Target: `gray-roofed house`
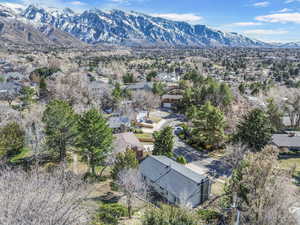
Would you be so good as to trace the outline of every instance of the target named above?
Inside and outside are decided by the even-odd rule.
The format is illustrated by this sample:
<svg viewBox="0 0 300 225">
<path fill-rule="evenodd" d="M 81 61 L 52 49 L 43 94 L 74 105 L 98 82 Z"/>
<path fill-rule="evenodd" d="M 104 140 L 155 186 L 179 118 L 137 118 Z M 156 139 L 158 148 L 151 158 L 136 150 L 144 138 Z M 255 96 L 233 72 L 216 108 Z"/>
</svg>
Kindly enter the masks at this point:
<svg viewBox="0 0 300 225">
<path fill-rule="evenodd" d="M 25 77 L 23 74 L 16 72 L 10 72 L 12 73 L 8 73 L 4 74 L 4 77 L 5 81 L 9 82 L 12 81 L 20 81 L 26 78 Z"/>
<path fill-rule="evenodd" d="M 5 83 L 0 83 L 0 93 L 2 94 L 6 94 L 15 95 L 19 94 L 20 91 L 22 87 L 19 83 L 15 82 L 3 82 Z"/>
<path fill-rule="evenodd" d="M 126 86 L 125 89 L 131 90 L 134 91 L 141 90 L 148 91 L 152 91 L 153 85 L 153 83 L 151 82 L 141 82 L 132 84 Z"/>
<path fill-rule="evenodd" d="M 110 128 L 113 129 L 114 133 L 118 133 L 123 132 L 128 128 L 131 126 L 131 122 L 129 118 L 125 116 L 113 116 L 109 118 L 108 123 Z"/>
<path fill-rule="evenodd" d="M 94 95 L 98 94 L 99 96 L 99 93 L 104 93 L 105 91 L 112 90 L 113 88 L 113 86 L 107 83 L 100 81 L 94 81 L 89 83 L 88 87 L 91 93 Z"/>
<path fill-rule="evenodd" d="M 176 72 L 171 73 L 161 72 L 163 73 L 158 73 L 157 78 L 156 76 L 156 80 L 158 80 L 166 82 L 178 82 L 180 80 L 180 76 L 175 73 Z"/>
<path fill-rule="evenodd" d="M 295 134 L 289 133 L 291 134 L 274 134 L 272 137 L 272 143 L 278 147 L 279 148 L 284 149 L 295 150 L 300 150 L 300 136 Z"/>
<path fill-rule="evenodd" d="M 211 189 L 211 181 L 207 176 L 201 175 L 178 163 L 167 157 L 163 156 L 148 156 L 140 165 L 140 171 L 144 179 L 153 189 L 170 203 L 175 204 L 181 206 L 186 206 L 194 208 L 206 201 L 209 197 Z"/>
</svg>

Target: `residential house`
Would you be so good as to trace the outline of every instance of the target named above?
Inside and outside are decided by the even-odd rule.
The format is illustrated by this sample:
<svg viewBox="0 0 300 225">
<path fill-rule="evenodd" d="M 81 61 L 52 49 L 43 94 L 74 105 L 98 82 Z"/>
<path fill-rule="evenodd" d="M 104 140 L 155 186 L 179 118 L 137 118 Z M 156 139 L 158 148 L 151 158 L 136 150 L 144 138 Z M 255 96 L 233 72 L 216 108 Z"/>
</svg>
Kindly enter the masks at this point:
<svg viewBox="0 0 300 225">
<path fill-rule="evenodd" d="M 181 206 L 196 207 L 204 202 L 209 199 L 211 188 L 211 182 L 209 178 L 203 175 L 201 175 L 167 157 L 163 156 L 148 156 L 140 165 L 140 169 L 143 179 L 159 194 L 170 203 Z"/>
<path fill-rule="evenodd" d="M 136 137 L 134 133 L 130 132 L 125 132 L 127 133 L 121 133 L 113 135 L 116 137 L 115 140 L 115 145 L 117 149 L 117 152 L 124 152 L 129 149 L 133 150 L 136 152 L 136 156 L 138 160 L 142 160 L 144 157 L 144 147 L 137 137 Z"/>
<path fill-rule="evenodd" d="M 13 96 L 17 96 L 20 92 L 20 91 L 22 88 L 22 86 L 17 82 L 3 82 L 5 83 L 0 83 L 0 94 L 8 94 Z"/>
<path fill-rule="evenodd" d="M 125 90 L 126 89 L 133 91 L 143 90 L 146 91 L 152 91 L 153 85 L 153 83 L 151 82 L 141 82 L 137 83 L 131 84 L 125 86 Z"/>
<path fill-rule="evenodd" d="M 148 116 L 148 113 L 149 115 L 148 111 L 141 111 L 137 113 L 136 117 L 136 121 L 139 123 L 145 122 L 147 120 Z"/>
<path fill-rule="evenodd" d="M 112 131 L 115 133 L 120 133 L 125 131 L 129 128 L 131 127 L 131 122 L 129 118 L 125 116 L 113 116 L 108 119 L 108 121 L 109 127 L 114 130 Z"/>
<path fill-rule="evenodd" d="M 25 76 L 23 74 L 16 72 L 9 72 L 11 73 L 7 73 L 3 75 L 5 81 L 7 82 L 20 81 L 24 80 Z"/>
<path fill-rule="evenodd" d="M 106 89 L 107 90 L 108 90 L 113 88 L 113 86 L 104 82 L 100 81 L 92 81 L 94 82 L 90 82 L 88 87 L 90 92 L 92 93 L 92 95 L 98 96 L 101 94 L 99 93 L 104 93 Z"/>
<path fill-rule="evenodd" d="M 182 95 L 163 95 L 162 98 L 162 107 L 167 108 L 176 108 L 177 106 L 180 102 L 183 97 Z"/>
<path fill-rule="evenodd" d="M 13 65 L 9 63 L 7 63 L 1 66 L 1 70 L 5 73 L 13 72 L 14 70 Z"/>
<path fill-rule="evenodd" d="M 274 134 L 272 137 L 272 144 L 273 144 L 279 148 L 282 149 L 294 150 L 299 151 L 300 149 L 300 135 L 296 133 L 290 133 L 286 134 Z"/>
<path fill-rule="evenodd" d="M 162 72 L 163 73 L 159 73 L 155 79 L 160 81 L 167 82 L 179 82 L 180 78 L 181 77 L 174 72 L 172 73 L 168 73 Z"/>
</svg>

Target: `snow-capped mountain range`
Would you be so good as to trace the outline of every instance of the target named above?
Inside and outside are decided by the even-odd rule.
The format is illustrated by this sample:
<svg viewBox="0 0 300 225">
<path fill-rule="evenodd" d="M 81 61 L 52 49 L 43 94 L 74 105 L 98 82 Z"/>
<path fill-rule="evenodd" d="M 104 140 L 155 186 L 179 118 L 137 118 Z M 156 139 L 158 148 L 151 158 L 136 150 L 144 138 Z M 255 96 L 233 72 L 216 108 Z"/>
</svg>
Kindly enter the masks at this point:
<svg viewBox="0 0 300 225">
<path fill-rule="evenodd" d="M 2 5 L 0 7 L 0 37 L 1 35 L 1 30 L 5 30 L 5 22 L 1 23 L 1 19 L 7 22 L 14 20 L 32 27 L 42 33 L 44 36 L 49 37 L 53 32 L 60 33 L 53 38 L 59 43 L 60 36 L 67 37 L 70 42 L 74 36 L 78 40 L 90 44 L 97 44 L 102 43 L 117 44 L 129 46 L 135 45 L 148 46 L 156 45 L 159 46 L 183 46 L 216 47 L 222 46 L 231 47 L 271 47 L 266 43 L 252 39 L 236 33 L 228 33 L 213 29 L 203 25 L 191 25 L 185 22 L 173 21 L 136 12 L 126 12 L 119 10 L 103 11 L 96 9 L 88 10 L 81 13 L 76 13 L 70 9 L 39 8 L 32 5 L 25 7 L 10 4 Z M 61 32 L 65 33 L 63 36 Z"/>
</svg>

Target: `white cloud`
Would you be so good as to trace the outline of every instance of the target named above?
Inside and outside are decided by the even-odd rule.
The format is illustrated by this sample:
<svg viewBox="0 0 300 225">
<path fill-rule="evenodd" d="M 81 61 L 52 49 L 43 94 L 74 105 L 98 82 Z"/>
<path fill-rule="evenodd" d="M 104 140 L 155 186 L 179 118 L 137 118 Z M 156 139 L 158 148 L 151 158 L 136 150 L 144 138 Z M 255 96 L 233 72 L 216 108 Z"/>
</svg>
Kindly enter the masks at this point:
<svg viewBox="0 0 300 225">
<path fill-rule="evenodd" d="M 275 12 L 282 13 L 289 12 L 293 10 L 288 8 L 284 8 Z"/>
<path fill-rule="evenodd" d="M 287 0 L 284 2 L 288 4 L 291 3 L 296 2 L 300 2 L 300 0 Z"/>
<path fill-rule="evenodd" d="M 24 6 L 33 5 L 43 8 L 55 8 L 60 9 L 68 7 L 71 7 L 73 11 L 80 12 L 88 7 L 88 4 L 82 1 L 78 0 L 71 0 L 67 1 L 63 0 L 20 0 L 20 1 Z"/>
<path fill-rule="evenodd" d="M 256 17 L 255 19 L 258 21 L 264 22 L 277 23 L 290 23 L 288 22 L 300 24 L 300 13 L 276 13 L 278 14 L 273 14 L 261 16 Z"/>
<path fill-rule="evenodd" d="M 65 3 L 60 0 L 21 0 L 22 4 L 27 5 L 34 5 L 38 7 L 49 7 L 62 8 L 66 7 L 66 3 Z"/>
<path fill-rule="evenodd" d="M 0 4 L 13 9 L 24 8 L 24 5 L 16 3 L 6 2 L 0 2 Z"/>
<path fill-rule="evenodd" d="M 286 34 L 289 32 L 286 30 L 276 30 L 260 29 L 255 29 L 253 30 L 247 30 L 243 32 L 244 34 L 249 35 L 279 35 Z"/>
<path fill-rule="evenodd" d="M 266 7 L 270 5 L 270 2 L 266 1 L 261 1 L 263 2 L 258 2 L 253 4 L 253 6 L 258 7 Z"/>
<path fill-rule="evenodd" d="M 69 2 L 66 3 L 77 6 L 81 6 L 86 5 L 86 3 L 79 1 L 73 1 Z"/>
<path fill-rule="evenodd" d="M 237 23 L 233 23 L 228 26 L 232 26 L 241 27 L 254 26 L 259 26 L 264 24 L 260 22 L 235 22 Z"/>
<path fill-rule="evenodd" d="M 168 13 L 164 14 L 151 14 L 152 16 L 165 18 L 170 20 L 177 21 L 184 21 L 189 23 L 194 24 L 201 22 L 203 19 L 204 18 L 200 16 L 192 13 L 179 14 L 173 13 Z"/>
</svg>

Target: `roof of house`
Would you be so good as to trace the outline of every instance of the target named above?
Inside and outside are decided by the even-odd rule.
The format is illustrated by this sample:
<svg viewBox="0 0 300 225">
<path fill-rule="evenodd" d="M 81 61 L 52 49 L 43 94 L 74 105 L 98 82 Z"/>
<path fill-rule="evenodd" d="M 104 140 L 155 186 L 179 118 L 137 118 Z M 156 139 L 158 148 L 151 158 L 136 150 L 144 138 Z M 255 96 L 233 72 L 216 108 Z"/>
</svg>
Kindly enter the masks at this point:
<svg viewBox="0 0 300 225">
<path fill-rule="evenodd" d="M 126 86 L 126 89 L 136 90 L 139 89 L 151 89 L 153 88 L 153 84 L 150 82 L 141 82 L 132 84 Z"/>
<path fill-rule="evenodd" d="M 276 146 L 281 147 L 286 147 L 290 148 L 295 147 L 299 148 L 300 146 L 300 136 L 294 135 L 296 136 L 294 136 L 287 134 L 274 134 L 272 137 L 272 141 Z"/>
<path fill-rule="evenodd" d="M 130 119 L 127 117 L 121 116 L 117 116 L 119 117 L 110 117 L 108 121 L 109 125 L 109 127 L 114 129 L 115 128 L 119 128 L 122 126 L 120 125 L 130 126 Z"/>
<path fill-rule="evenodd" d="M 113 88 L 113 86 L 107 83 L 100 81 L 94 81 L 89 84 L 89 88 L 94 89 L 104 89 Z"/>
<path fill-rule="evenodd" d="M 161 187 L 174 195 L 179 198 L 185 197 L 184 195 L 192 195 L 199 190 L 199 186 L 203 181 L 208 179 L 207 177 L 199 174 L 167 157 L 163 156 L 148 156 L 140 165 L 140 170 L 143 176 L 147 177 L 149 179 L 153 182 L 157 184 Z"/>
<path fill-rule="evenodd" d="M 116 139 L 116 142 L 119 144 L 117 145 L 125 148 L 130 147 L 134 147 L 143 148 L 143 146 L 136 136 L 131 132 L 126 132 L 128 133 L 123 133 L 117 134 L 115 135 Z"/>
<path fill-rule="evenodd" d="M 16 93 L 20 91 L 21 89 L 21 85 L 19 83 L 15 82 L 7 82 L 1 83 L 0 81 L 0 91 L 3 92 L 7 92 Z"/>
<path fill-rule="evenodd" d="M 12 72 L 4 74 L 4 76 L 6 79 L 11 78 L 11 79 L 20 80 L 24 78 L 24 75 L 18 72 Z"/>
<path fill-rule="evenodd" d="M 183 98 L 183 96 L 181 95 L 163 95 L 162 97 L 163 101 L 165 99 L 170 99 L 179 100 Z"/>
</svg>

